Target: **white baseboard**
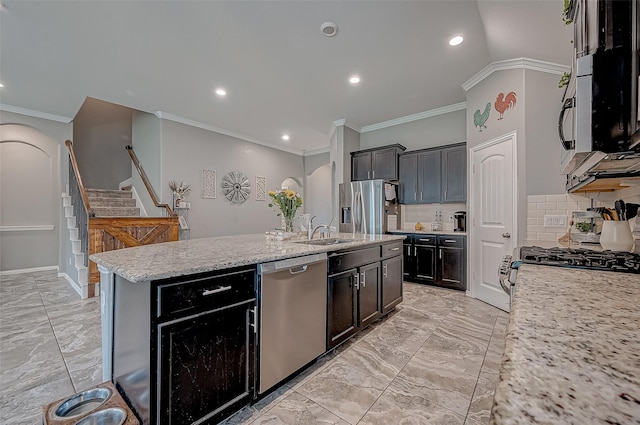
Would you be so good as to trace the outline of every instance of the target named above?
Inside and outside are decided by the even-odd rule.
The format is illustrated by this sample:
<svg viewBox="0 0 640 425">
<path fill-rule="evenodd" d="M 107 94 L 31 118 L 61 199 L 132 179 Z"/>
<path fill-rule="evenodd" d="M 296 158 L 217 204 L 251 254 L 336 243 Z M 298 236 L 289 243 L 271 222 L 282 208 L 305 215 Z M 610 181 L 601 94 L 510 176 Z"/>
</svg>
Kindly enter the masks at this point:
<svg viewBox="0 0 640 425">
<path fill-rule="evenodd" d="M 0 271 L 0 275 L 9 275 L 35 272 L 53 270 L 57 271 L 59 270 L 59 266 L 43 266 L 45 267 L 40 267 L 21 269 L 10 270 Z"/>
<path fill-rule="evenodd" d="M 122 190 L 123 187 L 132 186 L 132 179 L 131 177 L 119 183 L 119 190 Z"/>
<path fill-rule="evenodd" d="M 65 273 L 58 273 L 58 277 L 64 277 L 75 291 L 82 297 L 82 290 L 79 284 L 74 281 L 70 276 Z"/>
</svg>

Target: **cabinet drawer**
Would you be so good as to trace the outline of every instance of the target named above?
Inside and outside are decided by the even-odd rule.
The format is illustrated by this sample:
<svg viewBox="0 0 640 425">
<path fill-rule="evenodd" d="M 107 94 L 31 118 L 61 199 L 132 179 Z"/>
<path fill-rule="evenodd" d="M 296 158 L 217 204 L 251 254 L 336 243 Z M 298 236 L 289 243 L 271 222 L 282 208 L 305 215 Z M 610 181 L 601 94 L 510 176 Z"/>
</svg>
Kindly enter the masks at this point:
<svg viewBox="0 0 640 425">
<path fill-rule="evenodd" d="M 427 235 L 417 234 L 413 236 L 413 238 L 414 244 L 419 245 L 436 245 L 437 241 L 437 236 L 435 235 Z"/>
<path fill-rule="evenodd" d="M 212 310 L 250 299 L 255 298 L 255 274 L 254 270 L 243 270 L 229 273 L 158 285 L 157 290 L 157 312 L 158 318 L 177 314 L 184 315 L 206 310 Z"/>
<path fill-rule="evenodd" d="M 329 267 L 328 265 L 329 275 L 333 274 L 377 261 L 380 259 L 380 246 L 374 246 L 376 247 L 366 248 L 358 250 L 345 252 L 336 252 L 328 254 Z"/>
<path fill-rule="evenodd" d="M 438 237 L 438 245 L 441 247 L 449 247 L 464 248 L 465 237 L 463 236 L 440 235 Z"/>
<path fill-rule="evenodd" d="M 403 244 L 401 240 L 397 242 L 386 244 L 381 246 L 381 257 L 384 258 L 388 258 L 394 256 L 403 254 L 402 253 L 402 248 Z"/>
</svg>

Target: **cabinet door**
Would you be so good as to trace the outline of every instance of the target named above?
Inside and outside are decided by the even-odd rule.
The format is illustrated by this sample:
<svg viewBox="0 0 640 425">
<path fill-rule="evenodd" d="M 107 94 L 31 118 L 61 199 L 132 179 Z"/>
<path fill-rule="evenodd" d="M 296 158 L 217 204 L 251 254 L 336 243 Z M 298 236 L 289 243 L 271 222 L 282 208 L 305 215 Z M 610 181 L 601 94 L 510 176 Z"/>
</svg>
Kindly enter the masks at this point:
<svg viewBox="0 0 640 425">
<path fill-rule="evenodd" d="M 254 380 L 254 358 L 255 336 L 249 325 L 249 312 L 255 303 L 246 303 L 238 306 L 200 314 L 189 318 L 159 325 L 158 330 L 160 349 L 158 355 L 158 378 L 160 385 L 160 416 L 156 422 L 164 424 L 190 424 L 204 420 L 213 424 L 242 405 L 248 403 L 253 396 Z"/>
<path fill-rule="evenodd" d="M 434 283 L 436 280 L 436 246 L 424 245 L 415 244 L 414 247 L 415 275 L 416 281 L 426 283 Z"/>
<path fill-rule="evenodd" d="M 453 248 L 439 247 L 438 258 L 438 269 L 439 273 L 438 280 L 441 285 L 453 288 L 466 290 L 466 285 L 464 273 L 465 267 L 464 249 L 458 248 Z"/>
<path fill-rule="evenodd" d="M 358 324 L 357 315 L 357 292 L 356 281 L 357 269 L 351 269 L 339 274 L 328 276 L 328 282 L 327 347 L 329 349 L 339 344 L 347 339 L 357 331 Z"/>
<path fill-rule="evenodd" d="M 381 312 L 385 314 L 393 309 L 396 305 L 402 301 L 403 262 L 403 256 L 396 256 L 383 261 L 382 262 L 382 308 Z"/>
<path fill-rule="evenodd" d="M 365 180 L 371 179 L 372 163 L 372 152 L 364 152 L 362 153 L 356 153 L 352 155 L 351 164 L 351 176 L 352 181 L 356 181 Z"/>
<path fill-rule="evenodd" d="M 418 203 L 441 203 L 441 151 L 439 150 L 418 153 L 418 157 L 417 200 Z"/>
<path fill-rule="evenodd" d="M 415 273 L 414 264 L 413 247 L 411 243 L 407 243 L 403 244 L 403 264 L 404 262 L 403 271 L 403 279 L 410 280 L 414 277 Z"/>
<path fill-rule="evenodd" d="M 442 202 L 467 202 L 466 187 L 466 170 L 467 166 L 466 159 L 466 146 L 458 146 L 458 147 L 443 149 L 442 154 L 442 163 L 443 185 Z"/>
<path fill-rule="evenodd" d="M 368 265 L 359 268 L 360 275 L 359 280 L 359 293 L 358 300 L 359 310 L 358 323 L 360 328 L 366 327 L 380 317 L 381 304 L 380 295 L 380 262 Z"/>
<path fill-rule="evenodd" d="M 372 152 L 372 170 L 371 179 L 381 179 L 394 180 L 398 179 L 398 150 L 395 148 L 380 149 Z"/>
<path fill-rule="evenodd" d="M 399 156 L 399 202 L 405 204 L 413 204 L 417 202 L 417 180 L 418 154 L 409 154 Z"/>
</svg>

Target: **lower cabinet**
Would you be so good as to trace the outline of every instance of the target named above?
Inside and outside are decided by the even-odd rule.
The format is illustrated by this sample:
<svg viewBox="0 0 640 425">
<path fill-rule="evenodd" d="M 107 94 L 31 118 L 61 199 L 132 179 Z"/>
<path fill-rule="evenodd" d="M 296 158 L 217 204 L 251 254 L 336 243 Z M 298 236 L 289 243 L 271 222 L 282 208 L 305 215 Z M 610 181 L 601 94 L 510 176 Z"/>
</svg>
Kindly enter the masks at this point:
<svg viewBox="0 0 640 425">
<path fill-rule="evenodd" d="M 404 244 L 404 279 L 411 282 L 429 284 L 461 290 L 466 290 L 466 252 L 465 245 L 466 237 L 457 235 L 432 235 L 415 234 L 408 236 Z"/>
<path fill-rule="evenodd" d="M 160 344 L 158 376 L 160 384 L 160 415 L 157 422 L 163 424 L 190 424 L 206 420 L 213 423 L 223 416 L 229 406 L 235 403 L 246 404 L 252 397 L 252 386 L 249 380 L 253 375 L 253 332 L 249 325 L 250 305 L 245 304 L 204 314 L 191 318 L 179 320 L 166 325 L 159 325 L 158 332 Z"/>
<path fill-rule="evenodd" d="M 402 243 L 398 241 L 377 247 L 351 251 L 329 253 L 328 292 L 327 350 L 335 347 L 392 310 L 402 299 L 403 264 Z"/>
<path fill-rule="evenodd" d="M 256 340 L 254 310 L 256 306 L 256 268 L 252 266 L 153 281 L 133 283 L 117 276 L 114 283 L 113 346 L 113 381 L 125 396 L 141 422 L 147 424 L 215 424 L 252 401 L 255 394 L 255 357 Z"/>
</svg>

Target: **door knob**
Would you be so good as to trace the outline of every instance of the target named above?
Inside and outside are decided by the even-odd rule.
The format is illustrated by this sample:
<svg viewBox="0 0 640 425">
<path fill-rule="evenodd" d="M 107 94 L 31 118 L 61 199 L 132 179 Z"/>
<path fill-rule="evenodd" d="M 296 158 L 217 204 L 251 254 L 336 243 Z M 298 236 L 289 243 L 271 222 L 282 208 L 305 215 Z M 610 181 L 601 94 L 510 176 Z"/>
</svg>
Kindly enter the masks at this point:
<svg viewBox="0 0 640 425">
<path fill-rule="evenodd" d="M 508 233 L 503 233 L 502 236 L 504 238 L 510 238 L 511 234 L 510 236 L 510 233 L 506 232 Z"/>
</svg>

